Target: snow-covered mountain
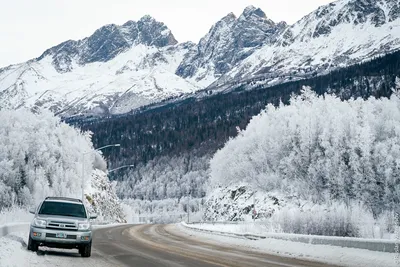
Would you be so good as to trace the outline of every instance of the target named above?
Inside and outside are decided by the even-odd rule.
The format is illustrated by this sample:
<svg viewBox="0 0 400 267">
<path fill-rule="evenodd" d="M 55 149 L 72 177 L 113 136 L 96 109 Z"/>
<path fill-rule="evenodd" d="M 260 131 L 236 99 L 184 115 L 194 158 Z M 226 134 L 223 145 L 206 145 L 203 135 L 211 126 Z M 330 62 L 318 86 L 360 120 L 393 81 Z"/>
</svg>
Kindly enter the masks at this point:
<svg viewBox="0 0 400 267">
<path fill-rule="evenodd" d="M 203 86 L 207 86 L 222 75 L 228 72 L 236 65 L 246 58 L 262 46 L 274 43 L 287 26 L 285 22 L 277 24 L 268 18 L 262 10 L 253 6 L 248 6 L 238 18 L 232 13 L 230 13 L 212 27 L 207 35 L 201 39 L 194 53 L 188 53 L 186 57 L 177 70 L 177 74 L 185 78 L 187 78 Z"/>
<path fill-rule="evenodd" d="M 38 59 L 39 61 L 47 56 L 51 56 L 53 65 L 58 72 L 70 72 L 73 68 L 73 61 L 81 65 L 96 62 L 106 62 L 114 58 L 119 54 L 126 51 L 133 46 L 141 44 L 148 46 L 154 46 L 160 48 L 170 45 L 174 45 L 178 43 L 168 28 L 162 23 L 155 21 L 151 16 L 145 16 L 137 22 L 131 20 L 120 26 L 112 24 L 100 28 L 91 36 L 82 40 L 76 41 L 70 40 L 62 43 L 44 52 Z"/>
<path fill-rule="evenodd" d="M 30 107 L 41 106 L 63 115 L 71 115 L 82 112 L 109 113 L 124 113 L 148 103 L 161 100 L 165 98 L 195 91 L 198 87 L 175 74 L 175 70 L 188 52 L 194 49 L 195 44 L 189 43 L 178 44 L 171 32 L 163 23 L 158 22 L 149 16 L 145 16 L 137 22 L 130 21 L 121 26 L 109 25 L 102 27 L 89 37 L 78 41 L 67 41 L 44 52 L 40 57 L 21 64 L 10 66 L 0 71 L 0 107 L 14 109 L 25 106 Z"/>
<path fill-rule="evenodd" d="M 311 73 L 319 73 L 361 62 L 399 49 L 400 45 L 400 5 L 398 0 L 340 0 L 319 8 L 285 30 L 276 42 L 264 46 L 235 67 L 218 82 L 236 79 L 251 79 L 258 76 L 272 78 L 287 76 L 300 78 Z"/>
<path fill-rule="evenodd" d="M 115 25 L 107 25 L 99 29 L 90 37 L 76 41 L 68 41 L 47 50 L 39 57 L 30 61 L 0 69 L 0 108 L 34 107 L 41 106 L 52 110 L 58 114 L 68 116 L 80 113 L 124 113 L 147 104 L 193 92 L 205 88 L 230 88 L 232 84 L 257 79 L 267 82 L 273 81 L 277 83 L 294 78 L 302 78 L 360 62 L 399 49 L 400 45 L 400 5 L 398 0 L 340 0 L 319 8 L 291 26 L 283 22 L 276 23 L 269 19 L 261 9 L 251 6 L 247 7 L 238 18 L 231 12 L 214 25 L 198 44 L 188 43 L 178 43 L 167 26 L 149 16 L 142 17 L 138 22 L 130 21 L 121 26 Z"/>
</svg>

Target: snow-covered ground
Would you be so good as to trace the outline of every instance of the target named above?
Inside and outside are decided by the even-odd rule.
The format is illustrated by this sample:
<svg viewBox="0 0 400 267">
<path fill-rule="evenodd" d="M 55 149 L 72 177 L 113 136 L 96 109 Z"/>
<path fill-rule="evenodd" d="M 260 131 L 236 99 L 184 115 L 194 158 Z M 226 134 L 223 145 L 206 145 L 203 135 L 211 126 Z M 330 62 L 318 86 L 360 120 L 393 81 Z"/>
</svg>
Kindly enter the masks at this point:
<svg viewBox="0 0 400 267">
<path fill-rule="evenodd" d="M 372 266 L 376 267 L 381 266 L 399 266 L 394 253 L 387 253 L 356 249 L 337 247 L 325 245 L 313 245 L 282 240 L 270 239 L 251 240 L 231 237 L 208 233 L 200 232 L 190 229 L 178 224 L 177 226 L 183 235 L 193 236 L 204 239 L 208 242 L 229 246 L 237 246 L 247 250 L 260 252 L 287 257 L 318 261 L 341 266 Z M 25 230 L 18 226 L 18 231 L 0 238 L 0 267 L 58 266 L 79 267 L 83 264 L 88 267 L 95 266 L 105 267 L 112 266 L 116 266 L 113 262 L 93 249 L 91 258 L 86 259 L 81 257 L 76 250 L 67 250 L 40 248 L 39 252 L 35 253 L 27 251 L 28 223 Z"/>
<path fill-rule="evenodd" d="M 287 238 L 292 237 L 321 237 L 317 235 L 305 235 L 279 232 L 272 230 L 276 230 L 276 228 L 271 227 L 271 223 L 267 221 L 256 221 L 254 222 L 208 222 L 202 223 L 202 222 L 190 224 L 186 227 L 200 229 L 209 231 L 213 231 L 236 234 L 249 235 L 271 236 L 275 236 L 279 238 L 283 237 Z M 327 236 L 323 236 L 324 238 L 329 239 L 342 239 L 359 241 L 380 242 L 388 242 L 386 243 L 396 242 L 396 234 L 387 234 L 384 236 L 388 238 L 365 238 L 349 237 Z"/>
<path fill-rule="evenodd" d="M 108 259 L 107 260 L 92 248 L 92 257 L 88 259 L 81 257 L 77 250 L 56 249 L 40 247 L 39 252 L 35 253 L 27 250 L 29 223 L 10 223 L 6 225 L 0 225 L 0 267 L 18 267 L 41 266 L 54 266 L 61 267 L 66 266 L 71 267 L 84 265 L 89 267 L 93 266 L 106 267 L 116 266 L 113 262 Z M 94 225 L 93 228 L 97 229 L 105 227 L 116 226 L 121 224 L 115 223 L 116 224 L 100 225 Z M 8 227 L 7 231 L 1 231 L 4 227 Z M 7 234 L 4 236 L 1 234 Z"/>
<path fill-rule="evenodd" d="M 400 262 L 396 258 L 396 253 L 390 253 L 378 252 L 360 249 L 347 248 L 325 245 L 314 245 L 283 240 L 271 239 L 249 240 L 249 239 L 226 236 L 198 231 L 185 227 L 182 224 L 178 226 L 184 235 L 197 236 L 206 239 L 211 242 L 229 246 L 237 246 L 246 249 L 265 253 L 294 258 L 318 261 L 341 266 L 364 267 L 368 266 L 375 267 L 381 266 L 392 267 L 399 266 Z M 226 229 L 232 229 L 231 225 L 220 225 L 215 228 L 221 230 L 222 227 Z"/>
<path fill-rule="evenodd" d="M 72 267 L 79 267 L 83 266 L 88 267 L 96 266 L 103 267 L 110 267 L 115 265 L 109 262 L 98 254 L 92 252 L 92 258 L 81 258 L 81 257 L 77 250 L 68 250 L 54 249 L 40 248 L 39 252 L 35 253 L 27 250 L 28 225 L 26 231 L 13 233 L 4 237 L 0 238 L 0 267 L 19 267 L 42 266 L 54 266 L 61 267 L 65 266 Z"/>
</svg>

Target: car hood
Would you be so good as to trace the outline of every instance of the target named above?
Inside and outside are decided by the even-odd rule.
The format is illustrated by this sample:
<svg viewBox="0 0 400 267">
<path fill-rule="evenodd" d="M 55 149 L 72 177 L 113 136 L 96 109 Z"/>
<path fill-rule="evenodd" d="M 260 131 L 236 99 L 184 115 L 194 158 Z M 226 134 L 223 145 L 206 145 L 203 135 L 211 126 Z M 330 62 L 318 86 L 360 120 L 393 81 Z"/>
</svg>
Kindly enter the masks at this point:
<svg viewBox="0 0 400 267">
<path fill-rule="evenodd" d="M 48 221 L 53 220 L 51 221 L 58 220 L 64 222 L 69 222 L 73 223 L 80 222 L 88 222 L 88 219 L 86 218 L 73 217 L 67 216 L 49 215 L 38 215 L 37 217 L 38 219 L 42 219 Z"/>
</svg>

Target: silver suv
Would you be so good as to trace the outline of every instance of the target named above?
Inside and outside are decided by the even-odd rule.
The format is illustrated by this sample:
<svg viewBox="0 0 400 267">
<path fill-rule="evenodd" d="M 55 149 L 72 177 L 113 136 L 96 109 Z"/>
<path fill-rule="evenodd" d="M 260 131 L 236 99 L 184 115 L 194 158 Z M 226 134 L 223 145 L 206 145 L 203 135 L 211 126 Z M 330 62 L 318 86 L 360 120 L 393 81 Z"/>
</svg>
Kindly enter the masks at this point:
<svg viewBox="0 0 400 267">
<path fill-rule="evenodd" d="M 44 246 L 54 248 L 78 249 L 82 257 L 91 257 L 92 233 L 92 228 L 90 219 L 94 219 L 98 216 L 94 214 L 90 215 L 81 200 L 72 198 L 52 197 L 48 197 L 37 207 L 29 212 L 35 215 L 30 227 L 30 231 L 28 245 L 28 249 L 32 251 L 38 251 L 38 246 Z"/>
</svg>

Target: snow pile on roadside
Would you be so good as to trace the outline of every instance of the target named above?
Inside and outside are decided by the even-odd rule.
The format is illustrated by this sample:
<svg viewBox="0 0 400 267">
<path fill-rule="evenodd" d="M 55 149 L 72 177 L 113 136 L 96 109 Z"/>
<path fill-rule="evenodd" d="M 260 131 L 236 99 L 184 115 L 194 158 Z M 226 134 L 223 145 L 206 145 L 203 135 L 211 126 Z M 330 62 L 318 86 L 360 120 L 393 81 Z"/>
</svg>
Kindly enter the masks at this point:
<svg viewBox="0 0 400 267">
<path fill-rule="evenodd" d="M 33 256 L 36 256 L 32 253 L 29 253 L 27 249 L 27 240 L 23 236 L 28 234 L 28 228 L 25 234 L 21 232 L 12 234 L 5 237 L 0 237 L 0 266 L 3 267 L 29 266 L 39 264 L 39 262 L 33 260 Z"/>
<path fill-rule="evenodd" d="M 264 222 L 257 221 L 255 222 L 237 222 L 233 223 L 227 222 L 202 223 L 197 223 L 189 224 L 181 223 L 189 228 L 206 230 L 210 231 L 225 232 L 223 233 L 241 234 L 262 235 L 266 233 L 269 233 L 268 228 Z"/>
<path fill-rule="evenodd" d="M 315 245 L 275 239 L 265 239 L 255 240 L 243 239 L 202 232 L 187 228 L 180 224 L 176 226 L 180 229 L 181 233 L 205 239 L 210 242 L 228 246 L 237 246 L 241 248 L 259 252 L 277 255 L 285 257 L 315 261 L 342 266 L 361 267 L 375 267 L 379 266 L 392 267 L 397 267 L 398 263 L 395 258 L 395 253 L 390 253 L 378 252 L 360 249 L 338 247 L 326 245 Z"/>
<path fill-rule="evenodd" d="M 240 232 L 247 232 L 252 234 L 273 233 L 285 233 L 330 236 L 341 236 L 378 239 L 395 239 L 396 215 L 392 212 L 384 212 L 375 220 L 372 213 L 359 203 L 352 202 L 347 205 L 341 202 L 333 201 L 329 203 L 316 204 L 294 196 L 290 196 L 277 192 L 265 192 L 261 190 L 256 191 L 242 184 L 237 186 L 233 185 L 228 187 L 216 189 L 210 196 L 205 205 L 205 210 L 202 222 L 223 222 L 227 225 L 216 224 L 215 227 L 223 227 Z M 253 210 L 256 210 L 255 223 L 253 221 Z M 235 223 L 238 225 L 229 225 L 229 223 Z"/>
<path fill-rule="evenodd" d="M 110 263 L 101 257 L 81 258 L 77 250 L 72 250 L 50 249 L 41 247 L 37 253 L 32 252 L 27 250 L 28 226 L 27 227 L 26 231 L 13 233 L 4 237 L 0 237 L 0 267 L 17 267 L 40 266 L 74 267 L 112 267 L 116 265 Z"/>
</svg>

